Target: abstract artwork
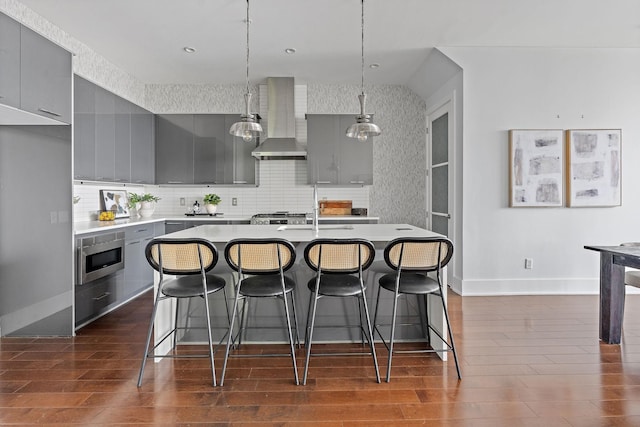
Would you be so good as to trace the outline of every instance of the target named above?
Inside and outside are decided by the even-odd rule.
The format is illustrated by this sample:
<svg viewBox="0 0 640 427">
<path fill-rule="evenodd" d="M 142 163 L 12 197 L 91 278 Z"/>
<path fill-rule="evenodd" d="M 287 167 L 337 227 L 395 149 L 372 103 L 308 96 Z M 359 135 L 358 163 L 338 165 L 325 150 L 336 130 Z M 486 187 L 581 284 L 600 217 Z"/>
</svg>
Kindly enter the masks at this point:
<svg viewBox="0 0 640 427">
<path fill-rule="evenodd" d="M 115 218 L 121 218 L 130 216 L 128 205 L 127 191 L 121 190 L 100 190 L 101 204 L 101 210 L 115 212 Z"/>
<path fill-rule="evenodd" d="M 563 130 L 517 130 L 509 130 L 509 207 L 563 207 L 563 180 L 564 158 Z"/>
<path fill-rule="evenodd" d="M 566 130 L 567 158 L 567 206 L 574 207 L 588 207 L 621 206 L 621 129 L 611 130 Z"/>
</svg>

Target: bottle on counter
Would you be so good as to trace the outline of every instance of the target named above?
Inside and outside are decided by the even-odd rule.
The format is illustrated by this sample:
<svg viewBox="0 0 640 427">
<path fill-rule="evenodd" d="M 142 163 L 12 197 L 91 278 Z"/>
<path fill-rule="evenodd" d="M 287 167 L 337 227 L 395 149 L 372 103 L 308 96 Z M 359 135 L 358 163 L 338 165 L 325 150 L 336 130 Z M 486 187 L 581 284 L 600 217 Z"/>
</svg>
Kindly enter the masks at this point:
<svg viewBox="0 0 640 427">
<path fill-rule="evenodd" d="M 193 213 L 196 214 L 200 213 L 200 206 L 198 202 L 199 201 L 195 201 L 192 210 L 193 208 Z"/>
</svg>

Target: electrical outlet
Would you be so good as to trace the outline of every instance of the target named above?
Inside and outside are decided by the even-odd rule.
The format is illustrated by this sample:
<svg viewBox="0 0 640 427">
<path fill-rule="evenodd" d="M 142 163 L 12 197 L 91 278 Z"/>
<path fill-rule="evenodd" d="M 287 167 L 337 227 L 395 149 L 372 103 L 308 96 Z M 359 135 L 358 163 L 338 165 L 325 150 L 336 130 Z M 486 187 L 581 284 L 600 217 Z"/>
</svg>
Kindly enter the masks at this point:
<svg viewBox="0 0 640 427">
<path fill-rule="evenodd" d="M 184 197 L 181 197 L 180 200 L 180 206 L 185 206 L 186 202 L 186 201 Z"/>
<path fill-rule="evenodd" d="M 232 198 L 232 206 L 237 206 L 237 202 L 238 202 L 237 198 L 233 197 L 235 198 Z"/>
<path fill-rule="evenodd" d="M 525 258 L 524 267 L 526 269 L 532 269 L 533 267 L 533 259 L 529 258 Z"/>
<path fill-rule="evenodd" d="M 55 224 L 58 223 L 58 215 L 57 211 L 51 211 L 50 214 L 50 220 L 51 224 Z"/>
</svg>

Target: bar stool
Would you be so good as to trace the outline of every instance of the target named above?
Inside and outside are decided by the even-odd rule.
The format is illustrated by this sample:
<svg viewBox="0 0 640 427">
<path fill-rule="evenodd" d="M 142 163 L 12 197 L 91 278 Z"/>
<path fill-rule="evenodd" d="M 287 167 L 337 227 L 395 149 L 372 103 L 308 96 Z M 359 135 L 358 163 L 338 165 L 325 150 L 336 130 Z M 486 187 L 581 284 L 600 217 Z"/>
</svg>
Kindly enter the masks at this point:
<svg viewBox="0 0 640 427">
<path fill-rule="evenodd" d="M 231 319 L 230 332 L 228 337 L 220 385 L 223 385 L 232 345 L 235 341 L 233 334 L 233 327 L 238 314 L 239 301 L 243 300 L 243 305 L 238 336 L 238 348 L 241 344 L 247 305 L 251 298 L 280 298 L 283 303 L 295 382 L 299 385 L 299 380 L 295 355 L 295 349 L 289 307 L 288 296 L 291 300 L 291 303 L 296 334 L 296 342 L 299 342 L 295 302 L 295 281 L 284 273 L 293 266 L 296 258 L 295 247 L 289 241 L 282 239 L 235 239 L 228 242 L 225 248 L 225 258 L 230 267 L 238 273 L 238 280 L 235 287 L 235 296 Z M 260 356 L 274 356 L 274 354 L 263 354 Z"/>
<path fill-rule="evenodd" d="M 146 258 L 153 269 L 159 272 L 160 277 L 145 347 L 145 351 L 141 366 L 137 386 L 141 386 L 147 358 L 161 358 L 165 357 L 178 358 L 209 357 L 210 361 L 213 386 L 216 386 L 216 379 L 214 359 L 214 349 L 209 307 L 208 296 L 225 288 L 226 282 L 220 277 L 209 273 L 215 266 L 218 260 L 218 252 L 214 245 L 207 240 L 198 238 L 186 239 L 157 238 L 150 241 L 146 247 L 145 252 Z M 177 342 L 177 334 L 179 330 L 198 329 L 198 327 L 190 327 L 188 323 L 189 313 L 187 313 L 187 322 L 185 326 L 180 326 L 178 317 L 180 300 L 199 297 L 204 300 L 209 352 L 205 354 L 156 354 L 154 350 L 172 334 L 174 338 L 174 349 Z M 158 306 L 160 302 L 171 298 L 176 298 L 176 313 L 173 328 L 157 341 L 154 346 L 149 349 Z M 222 339 L 229 333 L 230 329 L 227 329 Z M 225 293 L 225 305 L 227 301 Z"/>
<path fill-rule="evenodd" d="M 397 317 L 398 300 L 401 295 L 423 295 L 426 303 L 426 296 L 430 294 L 440 297 L 446 322 L 449 342 L 429 323 L 428 306 L 425 306 L 426 320 L 426 327 L 440 339 L 446 348 L 441 350 L 435 349 L 396 351 L 400 353 L 453 352 L 458 378 L 461 379 L 461 375 L 452 332 L 449 319 L 441 277 L 441 270 L 451 259 L 453 252 L 453 244 L 447 238 L 412 238 L 408 237 L 395 239 L 388 244 L 384 251 L 384 257 L 387 264 L 394 272 L 380 277 L 374 321 L 374 329 L 380 336 L 389 353 L 388 358 L 386 381 L 390 381 Z M 390 338 L 388 344 L 378 327 L 377 319 L 380 302 L 380 292 L 383 289 L 394 293 L 394 297 Z M 429 277 L 428 272 L 436 272 L 436 279 Z"/>
<path fill-rule="evenodd" d="M 315 273 L 315 277 L 308 281 L 308 287 L 311 292 L 310 297 L 305 339 L 306 355 L 303 381 L 303 385 L 306 384 L 310 359 L 318 300 L 324 297 L 356 297 L 358 301 L 360 323 L 359 327 L 362 333 L 366 335 L 375 368 L 376 380 L 380 383 L 379 369 L 375 349 L 369 311 L 365 292 L 366 288 L 363 279 L 363 272 L 372 264 L 375 254 L 375 248 L 370 241 L 363 239 L 315 239 L 305 248 L 304 255 L 306 263 Z M 361 309 L 365 312 L 366 331 L 363 330 Z M 355 353 L 333 353 L 337 355 L 350 355 Z"/>
</svg>

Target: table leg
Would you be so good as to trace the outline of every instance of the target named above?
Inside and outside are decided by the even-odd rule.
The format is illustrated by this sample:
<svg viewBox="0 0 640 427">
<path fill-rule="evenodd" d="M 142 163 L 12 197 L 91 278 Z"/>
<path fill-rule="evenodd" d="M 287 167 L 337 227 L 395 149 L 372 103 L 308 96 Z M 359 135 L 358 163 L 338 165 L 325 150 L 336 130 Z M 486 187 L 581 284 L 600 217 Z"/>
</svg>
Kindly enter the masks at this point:
<svg viewBox="0 0 640 427">
<path fill-rule="evenodd" d="M 623 317 L 625 293 L 624 284 L 624 266 L 613 263 L 613 255 L 605 252 L 601 252 L 600 263 L 600 339 L 609 344 L 619 344 L 621 339 L 621 333 Z"/>
</svg>

